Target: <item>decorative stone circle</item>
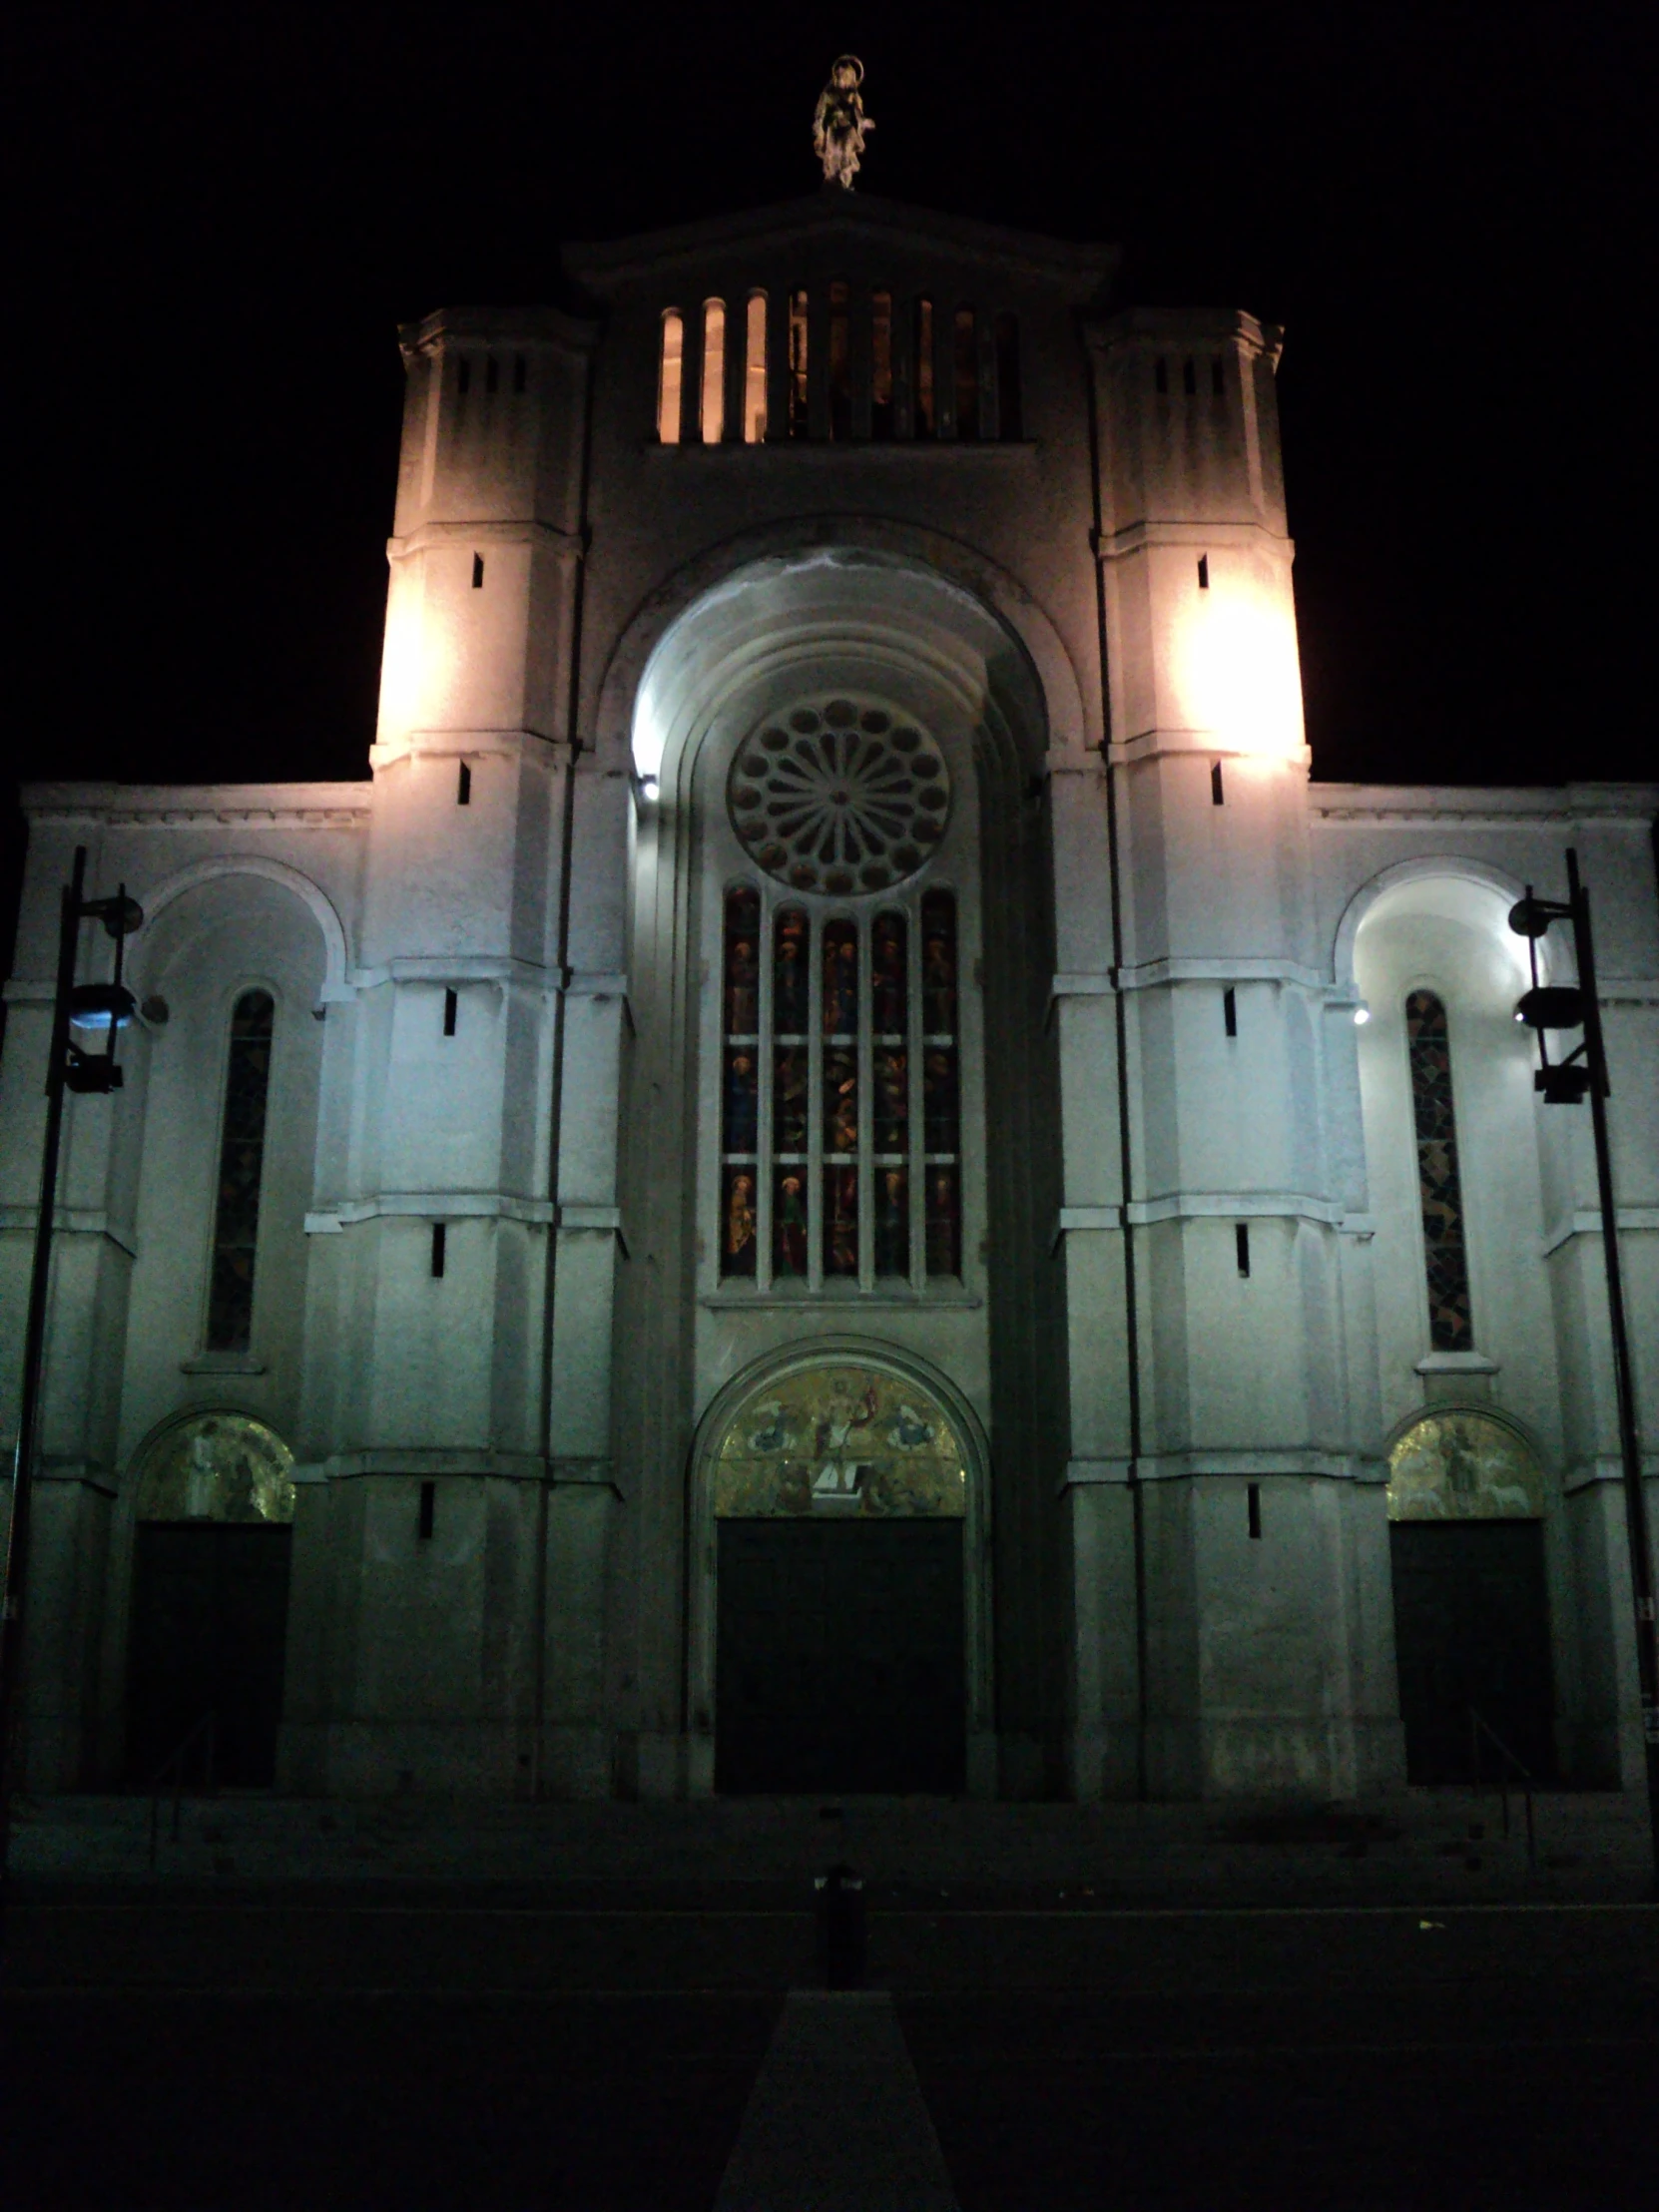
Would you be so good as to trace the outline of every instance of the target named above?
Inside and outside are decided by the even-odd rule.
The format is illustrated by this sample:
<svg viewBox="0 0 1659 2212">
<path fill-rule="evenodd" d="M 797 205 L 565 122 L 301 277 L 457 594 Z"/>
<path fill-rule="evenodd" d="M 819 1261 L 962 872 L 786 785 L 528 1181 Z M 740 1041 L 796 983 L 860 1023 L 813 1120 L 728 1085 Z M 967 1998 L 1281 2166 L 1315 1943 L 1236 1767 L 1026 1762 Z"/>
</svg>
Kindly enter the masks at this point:
<svg viewBox="0 0 1659 2212">
<path fill-rule="evenodd" d="M 918 871 L 943 834 L 951 803 L 948 774 L 937 744 L 916 725 L 880 706 L 839 696 L 795 707 L 757 730 L 740 746 L 728 780 L 730 821 L 745 848 L 769 875 L 799 891 L 843 896 L 883 891 Z"/>
</svg>

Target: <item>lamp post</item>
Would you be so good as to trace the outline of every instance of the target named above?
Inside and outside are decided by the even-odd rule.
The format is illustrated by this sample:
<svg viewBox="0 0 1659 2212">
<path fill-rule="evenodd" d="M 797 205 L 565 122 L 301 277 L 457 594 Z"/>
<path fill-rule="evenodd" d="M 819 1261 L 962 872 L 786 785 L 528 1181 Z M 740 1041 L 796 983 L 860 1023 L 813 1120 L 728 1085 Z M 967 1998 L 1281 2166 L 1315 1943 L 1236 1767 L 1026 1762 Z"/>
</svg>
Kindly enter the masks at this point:
<svg viewBox="0 0 1659 2212">
<path fill-rule="evenodd" d="M 5 1559 L 3 1612 L 0 1616 L 0 1911 L 3 1907 L 10 1836 L 10 1811 L 17 1744 L 33 1479 L 38 1453 L 52 1243 L 66 1091 L 107 1095 L 122 1087 L 123 1073 L 115 1058 L 117 1033 L 134 1017 L 135 1003 L 122 978 L 126 937 L 142 925 L 143 911 L 121 886 L 113 897 L 87 899 L 84 894 L 87 849 L 76 847 L 70 884 L 62 890 L 59 952 L 45 1090 L 47 1103 L 39 1204 L 28 1301 L 20 1408 Z M 115 944 L 113 981 L 76 986 L 74 979 L 81 926 L 86 920 L 100 920 Z M 103 1052 L 89 1051 L 71 1039 L 71 1029 L 106 1034 Z"/>
<path fill-rule="evenodd" d="M 1659 1657 L 1656 1653 L 1655 1602 L 1615 1211 L 1606 1106 L 1610 1089 L 1598 1001 L 1588 892 L 1579 878 L 1576 850 L 1566 852 L 1569 898 L 1565 903 L 1535 897 L 1530 886 L 1509 914 L 1509 928 L 1528 939 L 1533 984 L 1517 1004 L 1516 1018 L 1538 1032 L 1540 1064 L 1533 1082 L 1547 1104 L 1576 1104 L 1587 1095 L 1591 1106 L 1622 1465 L 1655 1885 L 1659 1889 Z M 1578 972 L 1578 986 L 1538 986 L 1536 944 L 1557 918 L 1571 924 Z M 1545 1032 L 1576 1027 L 1583 1029 L 1582 1042 L 1562 1059 L 1550 1061 Z"/>
</svg>

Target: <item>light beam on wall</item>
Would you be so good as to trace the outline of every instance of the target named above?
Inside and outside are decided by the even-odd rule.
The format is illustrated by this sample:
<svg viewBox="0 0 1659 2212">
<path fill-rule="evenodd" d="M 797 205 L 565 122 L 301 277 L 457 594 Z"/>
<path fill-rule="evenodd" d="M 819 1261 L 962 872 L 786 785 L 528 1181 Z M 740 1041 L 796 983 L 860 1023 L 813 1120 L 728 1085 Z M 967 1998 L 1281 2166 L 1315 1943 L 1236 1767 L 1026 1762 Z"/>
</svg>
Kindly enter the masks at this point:
<svg viewBox="0 0 1659 2212">
<path fill-rule="evenodd" d="M 1175 674 L 1182 700 L 1181 719 L 1188 727 L 1214 733 L 1230 751 L 1269 758 L 1295 756 L 1306 743 L 1294 608 L 1286 584 L 1256 576 L 1248 569 L 1215 563 L 1212 582 L 1194 593 L 1178 620 Z"/>
</svg>

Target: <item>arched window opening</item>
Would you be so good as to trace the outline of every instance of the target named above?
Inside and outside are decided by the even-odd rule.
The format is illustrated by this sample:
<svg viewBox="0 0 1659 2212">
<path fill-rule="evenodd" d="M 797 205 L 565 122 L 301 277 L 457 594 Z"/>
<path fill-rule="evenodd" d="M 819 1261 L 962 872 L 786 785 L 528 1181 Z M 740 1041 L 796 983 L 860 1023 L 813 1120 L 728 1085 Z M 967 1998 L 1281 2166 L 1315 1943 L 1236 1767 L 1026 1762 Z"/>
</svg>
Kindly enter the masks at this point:
<svg viewBox="0 0 1659 2212">
<path fill-rule="evenodd" d="M 961 1272 L 960 1082 L 957 1025 L 957 942 L 955 900 L 947 890 L 929 890 L 921 905 L 921 974 L 923 1074 L 922 1101 L 926 1183 L 925 1206 L 926 1271 L 930 1277 L 958 1277 Z"/>
<path fill-rule="evenodd" d="M 805 288 L 796 288 L 791 295 L 789 329 L 789 435 L 793 438 L 806 438 L 809 434 L 809 297 Z"/>
<path fill-rule="evenodd" d="M 829 357 L 830 428 L 832 439 L 845 440 L 851 436 L 851 373 L 849 327 L 849 284 L 843 279 L 834 279 L 830 286 Z"/>
<path fill-rule="evenodd" d="M 1431 1348 L 1436 1352 L 1472 1350 L 1472 1315 L 1459 1173 L 1447 1019 L 1444 1005 L 1433 992 L 1418 989 L 1406 996 L 1405 1017 L 1416 1145 Z"/>
<path fill-rule="evenodd" d="M 701 391 L 700 424 L 702 441 L 710 446 L 723 442 L 725 431 L 726 312 L 723 300 L 715 298 L 705 302 L 703 317 L 703 354 L 701 366 Z"/>
<path fill-rule="evenodd" d="M 875 290 L 871 297 L 871 438 L 880 441 L 889 440 L 893 434 L 892 297 L 889 290 Z"/>
<path fill-rule="evenodd" d="M 723 982 L 721 1274 L 728 1277 L 754 1276 L 757 1267 L 758 1231 L 759 1056 L 761 1040 L 760 969 L 761 900 L 758 891 L 747 885 L 728 891 L 725 907 Z"/>
<path fill-rule="evenodd" d="M 1003 312 L 996 316 L 994 330 L 1000 438 L 1016 442 L 1023 437 L 1023 412 L 1017 318 L 1011 313 Z"/>
<path fill-rule="evenodd" d="M 763 290 L 752 291 L 747 302 L 743 434 L 746 443 L 764 442 L 767 432 L 767 295 Z"/>
<path fill-rule="evenodd" d="M 657 425 L 659 441 L 665 444 L 677 444 L 681 439 L 684 336 L 683 318 L 677 310 L 670 308 L 662 315 L 658 394 Z"/>
<path fill-rule="evenodd" d="M 275 1008 L 271 995 L 262 989 L 243 992 L 233 1011 L 227 1071 L 206 1338 L 206 1349 L 217 1352 L 246 1352 L 251 1344 L 257 1245 Z"/>
<path fill-rule="evenodd" d="M 954 391 L 956 434 L 961 439 L 977 439 L 980 431 L 979 391 L 975 315 L 971 306 L 960 306 L 955 310 L 953 336 Z"/>
<path fill-rule="evenodd" d="M 919 439 L 932 439 L 936 433 L 933 317 L 931 300 L 921 296 L 915 303 L 914 332 L 914 434 Z"/>
</svg>

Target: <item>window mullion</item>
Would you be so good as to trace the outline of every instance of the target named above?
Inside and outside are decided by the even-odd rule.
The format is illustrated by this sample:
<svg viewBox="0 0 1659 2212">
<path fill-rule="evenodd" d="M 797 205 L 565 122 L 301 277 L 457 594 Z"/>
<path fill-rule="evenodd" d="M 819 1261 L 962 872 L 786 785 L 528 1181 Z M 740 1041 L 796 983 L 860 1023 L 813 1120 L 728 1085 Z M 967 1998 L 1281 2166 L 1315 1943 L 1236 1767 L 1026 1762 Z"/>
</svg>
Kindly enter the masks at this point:
<svg viewBox="0 0 1659 2212">
<path fill-rule="evenodd" d="M 824 1285 L 823 1245 L 825 1232 L 823 1118 L 824 1076 L 824 917 L 810 913 L 807 998 L 808 1076 L 807 1150 L 808 1246 L 807 1284 L 810 1294 L 822 1293 Z"/>
<path fill-rule="evenodd" d="M 757 1120 L 756 1139 L 757 1291 L 769 1292 L 773 1281 L 774 1220 L 774 975 L 776 956 L 776 902 L 764 900 L 759 944 L 758 1013 Z"/>
</svg>

